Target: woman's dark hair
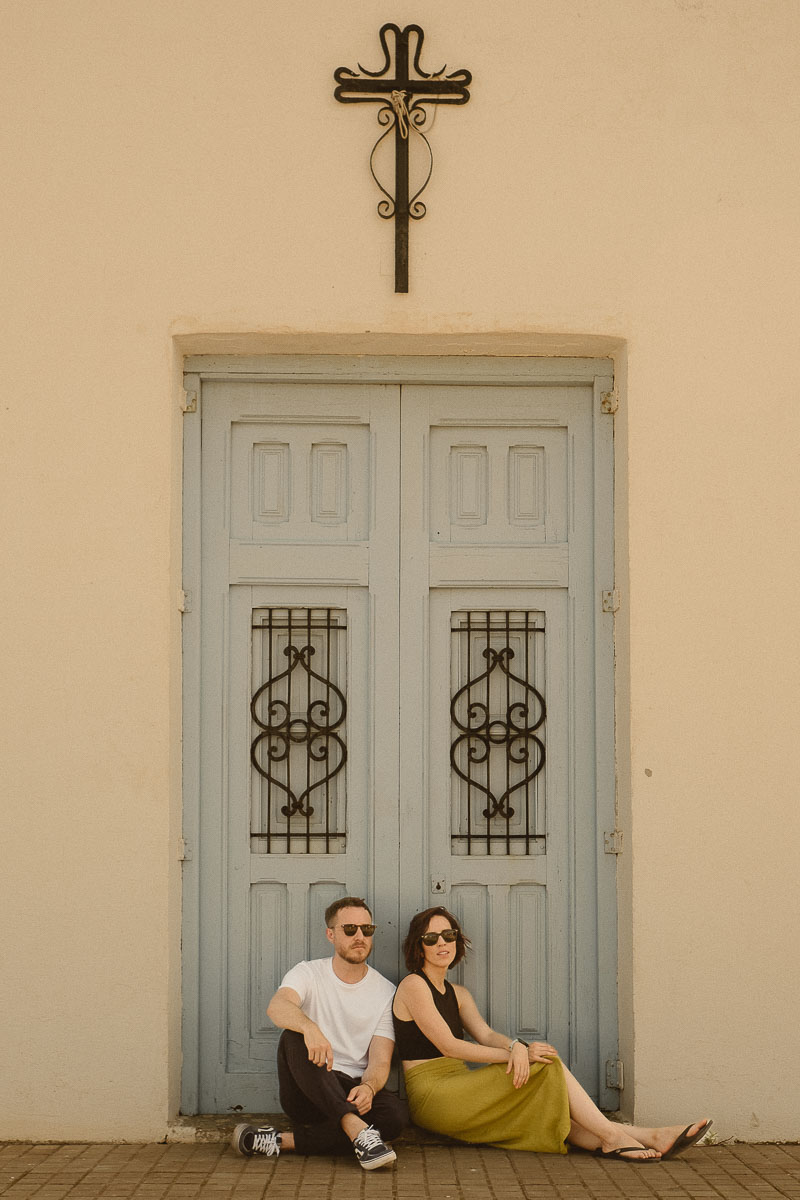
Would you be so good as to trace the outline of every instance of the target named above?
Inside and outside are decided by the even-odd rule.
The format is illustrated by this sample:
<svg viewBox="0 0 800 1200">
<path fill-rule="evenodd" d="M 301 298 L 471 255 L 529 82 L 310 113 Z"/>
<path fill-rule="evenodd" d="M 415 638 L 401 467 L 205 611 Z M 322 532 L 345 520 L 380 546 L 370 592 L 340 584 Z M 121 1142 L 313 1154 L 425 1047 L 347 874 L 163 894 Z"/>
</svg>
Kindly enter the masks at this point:
<svg viewBox="0 0 800 1200">
<path fill-rule="evenodd" d="M 456 947 L 456 954 L 450 966 L 454 966 L 462 961 L 470 944 L 469 939 L 464 936 L 457 918 L 443 906 L 435 906 L 416 914 L 411 920 L 407 934 L 403 944 L 403 952 L 407 969 L 411 972 L 419 971 L 424 963 L 424 954 L 420 938 L 427 930 L 428 924 L 434 916 L 444 917 L 457 932 Z"/>
</svg>

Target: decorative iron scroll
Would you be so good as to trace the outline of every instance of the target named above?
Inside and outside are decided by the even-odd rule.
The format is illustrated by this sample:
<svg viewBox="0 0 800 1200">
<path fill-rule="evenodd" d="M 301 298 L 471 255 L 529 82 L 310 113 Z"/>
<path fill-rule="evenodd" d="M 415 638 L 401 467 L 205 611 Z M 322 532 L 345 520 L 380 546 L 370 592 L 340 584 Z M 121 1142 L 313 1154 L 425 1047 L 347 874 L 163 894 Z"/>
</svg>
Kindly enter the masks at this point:
<svg viewBox="0 0 800 1200">
<path fill-rule="evenodd" d="M 345 825 L 343 770 L 348 756 L 343 734 L 347 708 L 344 681 L 346 666 L 346 614 L 338 609 L 258 609 L 254 614 L 254 666 L 268 678 L 254 692 L 249 709 L 257 731 L 251 742 L 250 757 L 259 781 L 252 811 L 251 836 L 260 840 L 256 848 L 268 852 L 340 852 L 344 849 Z"/>
<path fill-rule="evenodd" d="M 445 65 L 433 73 L 424 72 L 420 64 L 424 33 L 419 25 L 414 24 L 401 28 L 392 22 L 381 26 L 379 36 L 384 58 L 383 66 L 377 71 L 366 70 L 359 62 L 357 71 L 344 67 L 337 68 L 334 75 L 337 85 L 334 91 L 335 98 L 342 103 L 375 103 L 379 105 L 377 120 L 384 130 L 373 147 L 369 162 L 371 174 L 384 197 L 378 204 L 377 211 L 382 218 L 395 220 L 395 292 L 408 292 L 409 219 L 419 220 L 426 214 L 426 206 L 419 198 L 430 180 L 433 167 L 433 154 L 428 139 L 422 131 L 428 117 L 427 105 L 453 104 L 462 105 L 470 100 L 471 73 L 464 69 L 448 72 Z M 379 145 L 394 131 L 395 156 L 394 194 L 380 182 L 373 165 Z M 427 173 L 423 183 L 412 194 L 409 176 L 411 134 L 424 144 Z M 392 37 L 393 53 L 389 46 L 388 35 Z"/>
<path fill-rule="evenodd" d="M 454 851 L 464 853 L 534 853 L 536 844 L 545 841 L 544 791 L 539 782 L 547 760 L 544 733 L 546 701 L 535 681 L 544 675 L 544 621 L 541 612 L 454 612 L 451 621 L 454 666 L 459 666 L 450 708 L 452 722 L 458 732 L 451 743 L 450 762 L 457 782 L 452 832 Z"/>
</svg>

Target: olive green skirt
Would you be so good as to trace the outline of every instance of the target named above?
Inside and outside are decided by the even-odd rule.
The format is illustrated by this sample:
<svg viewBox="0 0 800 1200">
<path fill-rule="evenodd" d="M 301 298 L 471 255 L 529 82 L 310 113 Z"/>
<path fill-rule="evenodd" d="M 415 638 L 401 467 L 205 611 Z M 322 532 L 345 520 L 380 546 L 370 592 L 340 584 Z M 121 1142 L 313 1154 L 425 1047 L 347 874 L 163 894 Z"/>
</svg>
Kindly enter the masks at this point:
<svg viewBox="0 0 800 1200">
<path fill-rule="evenodd" d="M 412 1120 L 421 1127 L 465 1142 L 489 1144 L 506 1149 L 559 1153 L 567 1153 L 565 1141 L 570 1129 L 569 1107 L 565 1080 L 560 1059 L 548 1064 L 533 1064 L 528 1082 L 516 1090 L 503 1064 L 494 1064 L 470 1070 L 461 1060 L 438 1058 L 421 1063 L 405 1072 L 405 1084 Z"/>
</svg>

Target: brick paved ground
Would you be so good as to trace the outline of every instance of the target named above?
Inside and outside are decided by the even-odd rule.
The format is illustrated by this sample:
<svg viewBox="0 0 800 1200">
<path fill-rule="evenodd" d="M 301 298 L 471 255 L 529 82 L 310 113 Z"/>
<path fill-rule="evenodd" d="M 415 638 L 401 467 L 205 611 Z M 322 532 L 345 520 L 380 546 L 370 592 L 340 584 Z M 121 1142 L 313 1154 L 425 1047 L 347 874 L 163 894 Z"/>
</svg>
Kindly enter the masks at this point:
<svg viewBox="0 0 800 1200">
<path fill-rule="evenodd" d="M 538 1155 L 450 1145 L 398 1144 L 398 1165 L 366 1174 L 352 1159 L 314 1159 L 285 1154 L 279 1159 L 242 1159 L 223 1143 L 103 1145 L 50 1145 L 0 1144 L 0 1195 L 5 1200 L 173 1200 L 261 1200 L 391 1200 L 625 1200 L 739 1200 L 785 1198 L 800 1200 L 800 1145 L 731 1145 L 694 1148 L 681 1158 L 649 1167 L 601 1161 L 587 1155 Z"/>
</svg>

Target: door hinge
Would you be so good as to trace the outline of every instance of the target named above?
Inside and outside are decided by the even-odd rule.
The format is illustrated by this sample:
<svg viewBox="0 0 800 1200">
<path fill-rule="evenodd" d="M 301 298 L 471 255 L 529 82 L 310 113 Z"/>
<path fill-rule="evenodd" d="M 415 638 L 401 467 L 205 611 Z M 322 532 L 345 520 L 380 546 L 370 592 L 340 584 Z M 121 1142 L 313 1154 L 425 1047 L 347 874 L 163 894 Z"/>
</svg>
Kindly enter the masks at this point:
<svg viewBox="0 0 800 1200">
<path fill-rule="evenodd" d="M 181 837 L 178 841 L 178 857 L 179 861 L 184 861 L 191 860 L 193 856 L 191 846 L 187 840 Z"/>
<path fill-rule="evenodd" d="M 191 413 L 195 413 L 197 410 L 198 392 L 196 388 L 187 389 L 183 388 L 183 400 L 181 405 L 181 409 L 184 414 Z"/>
<path fill-rule="evenodd" d="M 192 596 L 191 592 L 179 588 L 178 595 L 178 611 L 182 613 L 187 613 L 192 611 Z"/>
<path fill-rule="evenodd" d="M 604 833 L 604 852 L 607 854 L 621 854 L 623 851 L 623 831 L 614 829 L 616 830 Z"/>
<path fill-rule="evenodd" d="M 617 1089 L 621 1090 L 624 1086 L 624 1069 L 622 1060 L 606 1060 L 606 1087 L 610 1089 Z"/>
<path fill-rule="evenodd" d="M 619 403 L 619 397 L 618 393 L 615 389 L 601 394 L 601 413 L 612 415 L 618 411 Z"/>
<path fill-rule="evenodd" d="M 616 613 L 620 606 L 620 594 L 619 589 L 615 588 L 611 590 L 602 592 L 602 611 L 605 613 Z"/>
</svg>

